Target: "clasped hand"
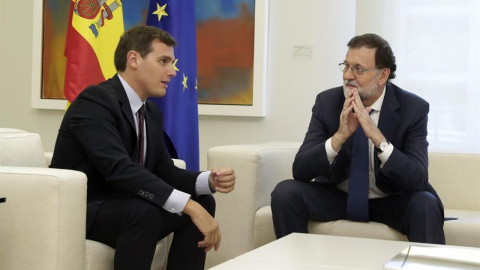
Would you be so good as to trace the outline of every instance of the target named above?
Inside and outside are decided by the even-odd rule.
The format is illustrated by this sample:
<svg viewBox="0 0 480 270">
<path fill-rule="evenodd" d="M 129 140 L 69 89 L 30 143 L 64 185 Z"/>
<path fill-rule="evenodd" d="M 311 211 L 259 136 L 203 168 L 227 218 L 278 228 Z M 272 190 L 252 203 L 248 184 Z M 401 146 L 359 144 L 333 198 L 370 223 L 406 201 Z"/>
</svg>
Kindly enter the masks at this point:
<svg viewBox="0 0 480 270">
<path fill-rule="evenodd" d="M 336 152 L 338 151 L 346 140 L 355 133 L 359 126 L 361 126 L 366 136 L 371 139 L 374 143 L 376 145 L 385 138 L 381 132 L 370 117 L 371 107 L 364 107 L 357 89 L 353 89 L 347 94 L 340 117 L 340 125 L 337 132 L 332 139 L 332 146 Z"/>
</svg>

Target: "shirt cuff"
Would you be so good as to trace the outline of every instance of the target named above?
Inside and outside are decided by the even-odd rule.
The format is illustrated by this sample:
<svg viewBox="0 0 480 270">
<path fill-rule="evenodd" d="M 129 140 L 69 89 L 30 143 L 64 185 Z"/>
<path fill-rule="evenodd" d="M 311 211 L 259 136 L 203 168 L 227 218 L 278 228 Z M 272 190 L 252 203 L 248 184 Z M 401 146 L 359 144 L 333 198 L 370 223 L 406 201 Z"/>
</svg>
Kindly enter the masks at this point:
<svg viewBox="0 0 480 270">
<path fill-rule="evenodd" d="M 331 137 L 325 142 L 325 146 L 327 157 L 330 163 L 331 164 L 335 159 L 338 154 L 339 153 L 335 151 L 332 146 L 331 143 L 332 138 Z"/>
<path fill-rule="evenodd" d="M 389 143 L 389 144 L 385 150 L 381 153 L 378 154 L 378 158 L 380 159 L 380 168 L 384 167 L 383 166 L 387 161 L 391 155 L 394 149 L 394 148 L 393 144 Z"/>
<path fill-rule="evenodd" d="M 187 203 L 191 196 L 187 193 L 174 189 L 170 196 L 168 198 L 162 208 L 171 213 L 175 213 L 180 214 L 184 209 Z"/>
<path fill-rule="evenodd" d="M 196 192 L 197 196 L 202 195 L 209 195 L 213 194 L 211 190 L 210 189 L 208 180 L 211 173 L 210 171 L 204 171 L 206 172 L 202 172 L 198 175 L 195 188 L 196 188 Z"/>
</svg>

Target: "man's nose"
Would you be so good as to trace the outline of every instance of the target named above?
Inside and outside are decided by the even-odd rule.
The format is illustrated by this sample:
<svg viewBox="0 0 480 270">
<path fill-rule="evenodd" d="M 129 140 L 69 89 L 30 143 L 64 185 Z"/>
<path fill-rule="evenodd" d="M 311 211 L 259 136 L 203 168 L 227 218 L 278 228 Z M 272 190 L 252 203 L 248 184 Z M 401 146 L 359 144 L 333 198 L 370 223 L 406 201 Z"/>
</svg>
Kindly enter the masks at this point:
<svg viewBox="0 0 480 270">
<path fill-rule="evenodd" d="M 343 73 L 343 79 L 346 80 L 351 80 L 355 79 L 355 76 L 351 68 L 350 67 L 344 72 Z"/>
<path fill-rule="evenodd" d="M 176 76 L 176 72 L 172 64 L 170 75 L 169 73 L 170 78 L 171 77 L 175 77 Z"/>
</svg>

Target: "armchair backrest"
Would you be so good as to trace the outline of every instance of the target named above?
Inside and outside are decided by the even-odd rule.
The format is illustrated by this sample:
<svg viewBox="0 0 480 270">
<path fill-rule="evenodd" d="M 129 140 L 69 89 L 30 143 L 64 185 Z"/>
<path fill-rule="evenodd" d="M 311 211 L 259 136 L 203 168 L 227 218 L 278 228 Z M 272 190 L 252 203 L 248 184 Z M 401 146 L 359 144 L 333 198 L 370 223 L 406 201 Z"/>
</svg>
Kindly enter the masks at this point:
<svg viewBox="0 0 480 270">
<path fill-rule="evenodd" d="M 429 153 L 429 181 L 433 186 L 442 200 L 445 208 L 480 211 L 480 155 L 476 154 L 444 153 Z"/>
<path fill-rule="evenodd" d="M 0 128 L 0 166 L 11 166 L 34 167 L 48 167 L 47 162 L 39 134 L 26 132 L 21 130 L 4 128 Z"/>
</svg>

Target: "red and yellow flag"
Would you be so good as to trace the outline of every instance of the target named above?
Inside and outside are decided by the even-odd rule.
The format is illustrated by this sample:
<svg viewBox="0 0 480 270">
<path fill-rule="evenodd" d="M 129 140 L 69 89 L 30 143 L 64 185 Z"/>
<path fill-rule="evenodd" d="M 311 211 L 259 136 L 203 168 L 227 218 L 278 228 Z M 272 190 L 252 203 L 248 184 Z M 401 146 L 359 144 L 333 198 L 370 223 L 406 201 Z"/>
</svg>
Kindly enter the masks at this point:
<svg viewBox="0 0 480 270">
<path fill-rule="evenodd" d="M 65 48 L 65 55 L 67 59 L 65 75 L 64 92 L 65 96 L 69 102 L 72 102 L 80 92 L 90 85 L 97 84 L 113 76 L 116 72 L 114 65 L 114 52 L 121 35 L 124 31 L 124 25 L 122 4 L 122 0 L 72 0 L 70 5 L 69 22 L 67 33 Z"/>
</svg>

